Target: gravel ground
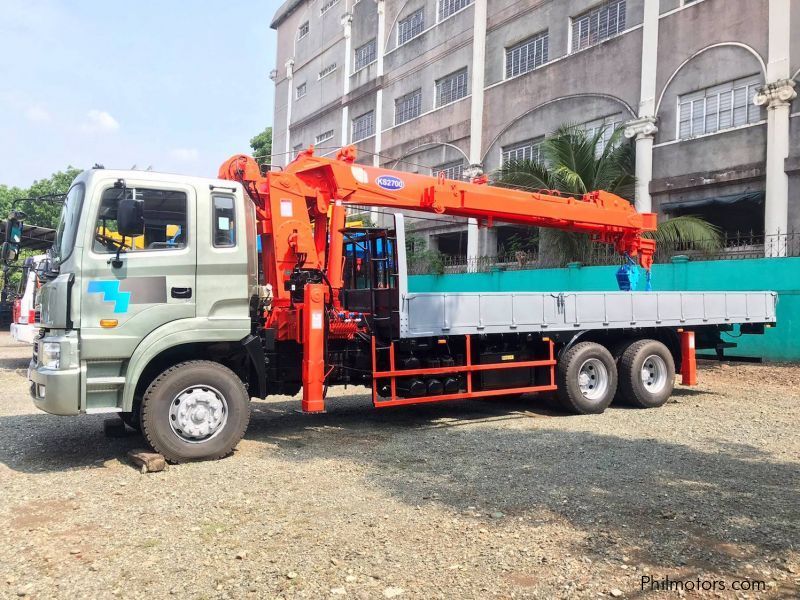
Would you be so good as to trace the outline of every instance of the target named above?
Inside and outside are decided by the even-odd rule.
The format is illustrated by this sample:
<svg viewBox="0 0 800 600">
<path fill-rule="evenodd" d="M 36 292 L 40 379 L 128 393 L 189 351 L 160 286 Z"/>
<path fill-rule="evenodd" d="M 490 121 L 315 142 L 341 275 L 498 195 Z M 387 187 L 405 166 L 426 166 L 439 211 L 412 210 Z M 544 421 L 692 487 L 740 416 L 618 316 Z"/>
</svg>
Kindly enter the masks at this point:
<svg viewBox="0 0 800 600">
<path fill-rule="evenodd" d="M 172 466 L 162 473 L 142 475 L 125 459 L 127 450 L 143 446 L 142 437 L 105 438 L 102 417 L 59 418 L 35 411 L 27 395 L 25 376 L 29 350 L 1 334 L 0 343 L 0 477 L 0 597 L 83 597 L 310 598 L 337 596 L 360 598 L 547 598 L 650 597 L 641 587 L 642 578 L 723 582 L 725 591 L 686 594 L 707 597 L 797 597 L 800 581 L 800 445 L 797 430 L 800 413 L 800 371 L 791 366 L 731 365 L 703 367 L 698 388 L 677 388 L 673 402 L 656 411 L 613 408 L 598 416 L 569 416 L 550 411 L 534 396 L 511 401 L 465 402 L 374 411 L 363 388 L 349 389 L 329 399 L 329 414 L 312 416 L 295 413 L 300 401 L 284 397 L 255 403 L 249 432 L 234 455 L 222 461 Z M 734 581 L 765 580 L 765 592 L 731 592 Z"/>
</svg>

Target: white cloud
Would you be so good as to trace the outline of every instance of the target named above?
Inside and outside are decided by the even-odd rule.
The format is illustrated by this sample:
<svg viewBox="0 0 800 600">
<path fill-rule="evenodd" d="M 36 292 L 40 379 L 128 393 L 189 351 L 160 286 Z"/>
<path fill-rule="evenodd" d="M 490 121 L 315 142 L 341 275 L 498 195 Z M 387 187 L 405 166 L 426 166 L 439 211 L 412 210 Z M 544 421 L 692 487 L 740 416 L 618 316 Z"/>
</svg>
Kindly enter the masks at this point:
<svg viewBox="0 0 800 600">
<path fill-rule="evenodd" d="M 107 112 L 95 109 L 91 109 L 87 114 L 88 120 L 84 127 L 85 130 L 95 132 L 112 132 L 118 130 L 120 126 L 116 119 Z"/>
<path fill-rule="evenodd" d="M 176 148 L 170 151 L 170 155 L 175 159 L 182 161 L 195 161 L 199 156 L 199 151 L 195 148 Z"/>
<path fill-rule="evenodd" d="M 27 119 L 32 122 L 46 122 L 50 120 L 51 116 L 47 110 L 41 106 L 35 105 L 27 108 L 24 113 L 26 118 Z"/>
</svg>

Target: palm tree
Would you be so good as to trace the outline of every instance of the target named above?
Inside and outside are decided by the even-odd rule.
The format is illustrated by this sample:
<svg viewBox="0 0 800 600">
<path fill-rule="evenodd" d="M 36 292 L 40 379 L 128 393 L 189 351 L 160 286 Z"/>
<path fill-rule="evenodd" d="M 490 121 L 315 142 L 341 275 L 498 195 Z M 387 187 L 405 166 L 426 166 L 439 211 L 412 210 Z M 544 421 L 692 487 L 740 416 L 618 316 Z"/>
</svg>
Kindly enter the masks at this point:
<svg viewBox="0 0 800 600">
<path fill-rule="evenodd" d="M 579 196 L 594 190 L 606 190 L 633 202 L 635 181 L 635 154 L 633 144 L 622 139 L 622 128 L 615 129 L 601 152 L 596 151 L 605 132 L 602 128 L 592 135 L 574 125 L 564 125 L 542 143 L 543 160 L 539 162 L 531 160 L 510 161 L 495 173 L 494 185 L 531 190 L 556 190 L 563 193 Z M 646 235 L 656 239 L 657 246 L 672 247 L 683 245 L 706 253 L 721 248 L 721 234 L 717 227 L 696 216 L 680 216 L 659 222 L 657 231 Z M 539 261 L 541 266 L 562 266 L 571 261 L 590 262 L 592 244 L 588 235 L 545 228 L 539 231 Z"/>
</svg>

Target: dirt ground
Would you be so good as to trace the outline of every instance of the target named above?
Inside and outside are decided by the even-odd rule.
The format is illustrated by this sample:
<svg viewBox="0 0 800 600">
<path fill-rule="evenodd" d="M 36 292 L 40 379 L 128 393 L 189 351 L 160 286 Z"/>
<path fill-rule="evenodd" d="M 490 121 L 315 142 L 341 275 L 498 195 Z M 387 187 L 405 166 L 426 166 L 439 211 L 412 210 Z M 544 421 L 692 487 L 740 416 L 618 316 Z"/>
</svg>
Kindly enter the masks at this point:
<svg viewBox="0 0 800 600">
<path fill-rule="evenodd" d="M 255 404 L 249 432 L 234 455 L 222 461 L 171 466 L 163 473 L 142 475 L 125 459 L 127 450 L 143 446 L 142 437 L 106 438 L 101 416 L 61 418 L 36 411 L 28 397 L 25 374 L 30 350 L 0 336 L 0 532 L 0 597 L 131 598 L 174 596 L 193 598 L 460 598 L 737 597 L 797 597 L 800 583 L 800 370 L 793 366 L 729 365 L 704 366 L 698 388 L 677 388 L 672 402 L 657 410 L 610 409 L 600 416 L 569 416 L 551 411 L 536 396 L 510 401 L 470 402 L 375 410 L 361 387 L 330 395 L 327 415 L 298 415 L 299 401 L 284 397 Z M 683 582 L 683 590 L 657 594 L 642 580 Z M 731 587 L 756 588 L 761 581 L 765 591 L 733 591 Z M 716 591 L 686 592 L 690 583 Z"/>
</svg>

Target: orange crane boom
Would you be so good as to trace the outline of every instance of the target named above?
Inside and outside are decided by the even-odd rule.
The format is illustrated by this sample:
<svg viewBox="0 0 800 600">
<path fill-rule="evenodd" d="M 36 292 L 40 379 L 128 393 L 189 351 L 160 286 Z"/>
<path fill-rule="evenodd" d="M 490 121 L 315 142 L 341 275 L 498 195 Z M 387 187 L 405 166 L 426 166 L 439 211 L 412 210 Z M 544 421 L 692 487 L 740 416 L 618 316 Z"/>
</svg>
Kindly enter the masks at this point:
<svg viewBox="0 0 800 600">
<path fill-rule="evenodd" d="M 272 171 L 263 176 L 253 158 L 243 155 L 234 156 L 223 164 L 218 175 L 222 178 L 239 181 L 245 185 L 258 208 L 264 252 L 264 269 L 268 281 L 278 281 L 277 273 L 291 269 L 301 261 L 306 267 L 324 270 L 333 289 L 341 287 L 341 230 L 344 226 L 344 205 L 404 209 L 471 218 L 490 226 L 497 221 L 558 229 L 589 234 L 594 241 L 613 245 L 618 252 L 634 257 L 647 270 L 652 264 L 655 242 L 642 234 L 656 229 L 656 214 L 638 212 L 627 200 L 606 191 L 592 191 L 578 198 L 553 192 L 525 191 L 486 185 L 485 181 L 465 182 L 362 165 L 355 162 L 356 150 L 351 145 L 339 151 L 335 157 L 314 156 L 312 147 L 302 153 L 282 171 Z M 284 294 L 279 288 L 275 294 L 279 301 Z"/>
</svg>

